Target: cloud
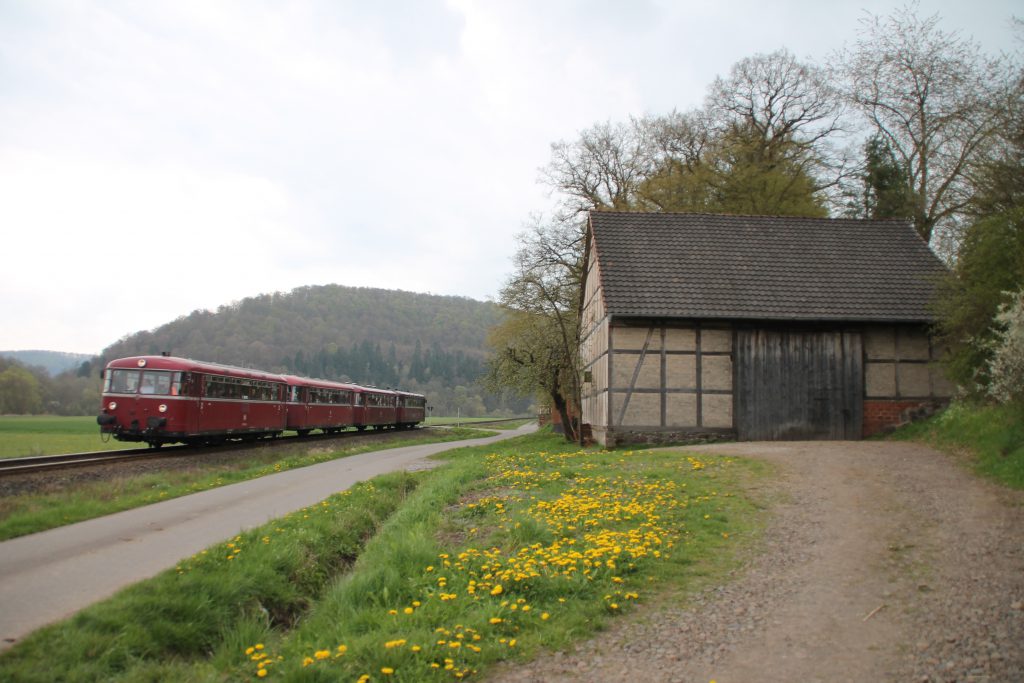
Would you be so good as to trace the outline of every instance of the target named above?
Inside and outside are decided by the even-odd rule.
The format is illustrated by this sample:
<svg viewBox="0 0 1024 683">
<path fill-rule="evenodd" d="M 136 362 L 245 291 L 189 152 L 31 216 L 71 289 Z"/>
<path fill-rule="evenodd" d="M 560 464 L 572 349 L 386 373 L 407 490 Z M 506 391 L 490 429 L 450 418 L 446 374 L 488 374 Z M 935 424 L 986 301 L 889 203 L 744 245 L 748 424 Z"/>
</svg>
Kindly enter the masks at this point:
<svg viewBox="0 0 1024 683">
<path fill-rule="evenodd" d="M 11 266 L 0 273 L 0 303 L 10 321 L 0 336 L 0 348 L 33 347 L 93 351 L 130 332 L 250 295 L 330 282 L 482 297 L 495 294 L 509 268 L 515 236 L 531 213 L 549 209 L 551 203 L 536 171 L 549 160 L 549 145 L 597 122 L 697 106 L 711 80 L 742 57 L 787 45 L 796 55 L 820 58 L 854 34 L 860 7 L 796 0 L 781 3 L 650 0 L 636 3 L 456 0 L 388 4 L 309 0 L 285 3 L 189 0 L 142 3 L 114 0 L 107 2 L 6 2 L 0 6 L 0 219 Z M 977 37 L 998 10 L 1009 17 L 1012 2 L 988 12 L 922 0 L 922 11 L 954 12 Z M 885 12 L 892 2 L 868 0 L 869 9 Z"/>
</svg>

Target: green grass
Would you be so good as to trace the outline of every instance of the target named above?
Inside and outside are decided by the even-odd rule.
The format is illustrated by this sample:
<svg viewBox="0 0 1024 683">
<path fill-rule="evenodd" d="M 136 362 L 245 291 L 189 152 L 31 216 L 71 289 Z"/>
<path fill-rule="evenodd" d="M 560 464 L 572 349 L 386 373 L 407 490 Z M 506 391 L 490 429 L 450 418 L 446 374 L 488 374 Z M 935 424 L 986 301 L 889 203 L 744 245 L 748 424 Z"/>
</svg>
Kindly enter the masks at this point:
<svg viewBox="0 0 1024 683">
<path fill-rule="evenodd" d="M 437 443 L 486 436 L 496 433 L 469 429 L 450 429 L 411 433 L 405 438 L 390 440 L 385 443 L 359 443 L 349 446 L 335 442 L 326 447 L 323 442 L 304 442 L 288 446 L 277 445 L 273 448 L 256 448 L 245 458 L 218 463 L 204 462 L 148 474 L 82 482 L 72 486 L 62 483 L 56 490 L 18 494 L 0 497 L 0 541 L 141 506 L 286 470 L 362 453 L 425 443 Z"/>
<path fill-rule="evenodd" d="M 0 416 L 0 458 L 4 458 L 124 449 L 146 447 L 144 443 L 133 443 L 101 438 L 95 416 L 62 417 L 58 416 Z M 513 429 L 531 420 L 505 422 L 488 425 L 489 429 Z M 424 422 L 428 426 L 438 424 L 451 424 L 457 422 L 455 417 L 430 417 Z M 464 418 L 460 422 L 465 425 L 487 421 L 494 418 Z"/>
<path fill-rule="evenodd" d="M 105 441 L 101 439 L 98 425 L 94 416 L 63 417 L 59 416 L 0 416 L 0 458 L 98 451 L 122 448 L 137 448 L 140 444 L 125 443 L 112 440 Z"/>
<path fill-rule="evenodd" d="M 897 431 L 889 438 L 920 441 L 946 451 L 966 456 L 976 472 L 1010 487 L 1024 489 L 1024 415 L 1019 407 L 1007 406 L 982 406 L 959 402 L 953 404 L 943 412 L 927 420 L 906 426 Z"/>
<path fill-rule="evenodd" d="M 489 417 L 477 417 L 435 416 L 426 417 L 424 424 L 427 426 L 438 425 L 448 425 L 457 423 L 466 424 L 485 422 L 489 422 L 497 418 Z M 510 429 L 515 428 L 527 422 L 535 421 L 535 418 L 525 418 L 516 422 L 502 422 L 494 423 L 494 428 L 505 428 L 498 425 L 512 424 L 516 426 L 507 428 Z"/>
<path fill-rule="evenodd" d="M 373 681 L 451 681 L 483 671 L 496 661 L 528 657 L 542 648 L 562 648 L 648 601 L 656 606 L 667 594 L 721 578 L 761 523 L 755 506 L 742 495 L 742 481 L 762 474 L 765 468 L 740 459 L 658 451 L 577 451 L 550 434 L 538 434 L 484 447 L 452 451 L 449 466 L 425 473 L 388 475 L 215 547 L 68 620 L 38 632 L 0 657 L 0 680 L 220 681 L 224 680 L 355 681 L 365 674 Z"/>
</svg>

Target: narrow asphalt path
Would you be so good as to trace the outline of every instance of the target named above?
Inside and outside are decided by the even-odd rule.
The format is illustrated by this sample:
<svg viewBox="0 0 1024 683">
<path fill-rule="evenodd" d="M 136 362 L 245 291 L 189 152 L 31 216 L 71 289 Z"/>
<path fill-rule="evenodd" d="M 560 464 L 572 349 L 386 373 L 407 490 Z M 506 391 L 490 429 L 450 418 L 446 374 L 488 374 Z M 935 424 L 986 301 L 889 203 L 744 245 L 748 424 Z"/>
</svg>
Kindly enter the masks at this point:
<svg viewBox="0 0 1024 683">
<path fill-rule="evenodd" d="M 198 493 L 0 543 L 0 652 L 39 627 L 69 616 L 131 584 L 154 575 L 205 548 L 248 529 L 316 503 L 355 484 L 387 472 L 429 466 L 428 456 L 466 445 L 484 445 L 533 431 L 537 425 L 529 424 L 494 437 L 383 450 L 361 454 Z"/>
</svg>

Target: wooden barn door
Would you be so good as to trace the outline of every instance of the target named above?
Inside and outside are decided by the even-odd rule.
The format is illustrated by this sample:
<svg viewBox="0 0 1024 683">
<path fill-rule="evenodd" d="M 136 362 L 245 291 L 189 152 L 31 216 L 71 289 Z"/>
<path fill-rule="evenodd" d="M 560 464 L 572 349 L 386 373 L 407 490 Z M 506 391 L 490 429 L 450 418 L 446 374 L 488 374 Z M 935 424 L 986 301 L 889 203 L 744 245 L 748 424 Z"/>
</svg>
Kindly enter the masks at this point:
<svg viewBox="0 0 1024 683">
<path fill-rule="evenodd" d="M 745 440 L 762 440 L 859 439 L 861 435 L 863 406 L 862 340 L 859 332 L 740 329 L 737 333 L 735 356 L 735 382 L 736 426 L 739 438 Z"/>
</svg>

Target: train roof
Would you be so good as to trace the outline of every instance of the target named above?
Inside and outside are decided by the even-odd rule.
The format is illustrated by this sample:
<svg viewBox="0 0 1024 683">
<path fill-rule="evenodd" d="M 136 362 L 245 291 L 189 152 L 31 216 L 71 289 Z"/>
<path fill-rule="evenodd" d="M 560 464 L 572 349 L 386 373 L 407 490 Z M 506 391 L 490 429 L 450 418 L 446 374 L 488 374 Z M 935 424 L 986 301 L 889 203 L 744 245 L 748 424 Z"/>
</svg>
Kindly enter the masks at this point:
<svg viewBox="0 0 1024 683">
<path fill-rule="evenodd" d="M 107 365 L 107 369 L 149 369 L 198 372 L 227 375 L 265 381 L 281 382 L 285 380 L 284 376 L 259 370 L 209 362 L 199 361 L 172 356 L 153 355 L 149 356 L 136 356 L 112 360 Z"/>
<path fill-rule="evenodd" d="M 384 394 L 423 397 L 423 395 L 404 391 L 362 386 L 357 384 L 271 373 L 259 370 L 203 361 L 198 361 L 179 357 L 158 355 L 145 355 L 128 357 L 112 360 L 107 365 L 107 369 L 140 369 L 144 368 L 162 370 L 199 372 L 228 375 L 266 381 L 285 382 L 290 385 L 300 384 L 322 388 L 346 390 Z"/>
<path fill-rule="evenodd" d="M 358 390 L 362 388 L 354 384 L 334 381 L 316 378 L 309 378 L 292 375 L 283 375 L 285 381 L 290 385 L 294 385 L 311 386 L 321 388 L 348 390 Z"/>
</svg>

